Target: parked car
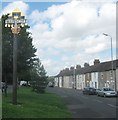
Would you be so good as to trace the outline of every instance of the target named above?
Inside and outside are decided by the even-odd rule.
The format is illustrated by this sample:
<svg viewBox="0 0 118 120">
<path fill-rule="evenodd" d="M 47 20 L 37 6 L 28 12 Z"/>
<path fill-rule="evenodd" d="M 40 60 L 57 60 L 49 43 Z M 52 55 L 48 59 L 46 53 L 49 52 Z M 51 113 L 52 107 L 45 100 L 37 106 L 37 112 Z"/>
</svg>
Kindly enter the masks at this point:
<svg viewBox="0 0 118 120">
<path fill-rule="evenodd" d="M 92 87 L 85 87 L 83 90 L 83 94 L 94 95 L 96 94 L 96 89 Z"/>
<path fill-rule="evenodd" d="M 97 95 L 99 96 L 108 97 L 113 97 L 117 96 L 117 92 L 114 90 L 110 88 L 104 87 L 100 90 L 99 90 Z"/>
<path fill-rule="evenodd" d="M 29 82 L 27 84 L 27 81 L 20 81 L 20 86 L 29 86 L 30 87 L 31 86 Z"/>
<path fill-rule="evenodd" d="M 98 92 L 102 90 L 98 88 L 97 90 L 96 88 L 96 95 L 98 95 Z"/>
<path fill-rule="evenodd" d="M 48 84 L 49 87 L 54 87 L 54 83 L 50 82 Z"/>
</svg>

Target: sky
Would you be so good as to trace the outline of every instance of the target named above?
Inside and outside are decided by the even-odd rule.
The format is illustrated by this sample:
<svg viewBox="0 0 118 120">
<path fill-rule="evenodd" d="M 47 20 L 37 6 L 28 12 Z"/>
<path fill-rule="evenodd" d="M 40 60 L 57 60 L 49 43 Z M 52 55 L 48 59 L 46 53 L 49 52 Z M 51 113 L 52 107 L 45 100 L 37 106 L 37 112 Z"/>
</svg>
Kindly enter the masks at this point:
<svg viewBox="0 0 118 120">
<path fill-rule="evenodd" d="M 103 62 L 111 60 L 111 38 L 112 36 L 113 54 L 113 58 L 116 59 L 116 0 L 74 0 L 66 2 L 62 0 L 61 2 L 57 1 L 58 2 L 54 2 L 48 1 L 44 2 L 36 0 L 28 2 L 23 0 L 21 1 L 15 0 L 11 2 L 10 0 L 2 0 L 2 10 L 0 13 L 0 15 L 12 12 L 16 8 L 18 8 L 25 14 L 28 24 L 30 27 L 29 31 L 32 33 L 33 44 L 37 49 L 36 55 L 39 57 L 46 70 L 48 75 L 53 76 L 57 75 L 60 70 L 74 66 L 79 65 L 83 66 L 85 62 L 93 65 L 94 59 L 98 59 Z M 105 36 L 104 37 L 103 33 L 106 33 L 111 36 Z"/>
</svg>

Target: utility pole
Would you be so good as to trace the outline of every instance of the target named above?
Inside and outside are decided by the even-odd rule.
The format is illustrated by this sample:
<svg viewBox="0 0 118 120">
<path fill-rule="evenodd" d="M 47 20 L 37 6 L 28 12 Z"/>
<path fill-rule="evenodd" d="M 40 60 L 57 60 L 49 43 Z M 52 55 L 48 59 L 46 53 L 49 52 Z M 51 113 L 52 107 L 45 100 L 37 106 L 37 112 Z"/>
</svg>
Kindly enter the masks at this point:
<svg viewBox="0 0 118 120">
<path fill-rule="evenodd" d="M 17 103 L 17 36 L 19 33 L 21 29 L 22 26 L 23 28 L 26 23 L 26 21 L 25 17 L 21 11 L 17 8 L 8 16 L 8 18 L 5 22 L 5 27 L 11 27 L 11 28 L 13 35 L 13 93 L 12 102 L 15 106 Z"/>
<path fill-rule="evenodd" d="M 110 37 L 111 43 L 111 76 L 112 82 L 114 78 L 114 85 L 115 83 L 114 87 L 115 85 L 115 91 L 116 89 L 116 85 L 117 85 L 115 77 L 113 74 L 114 74 L 113 71 L 113 51 L 112 47 L 113 49 L 112 44 L 112 38 L 109 34 L 103 33 L 103 35 L 108 36 Z"/>
</svg>

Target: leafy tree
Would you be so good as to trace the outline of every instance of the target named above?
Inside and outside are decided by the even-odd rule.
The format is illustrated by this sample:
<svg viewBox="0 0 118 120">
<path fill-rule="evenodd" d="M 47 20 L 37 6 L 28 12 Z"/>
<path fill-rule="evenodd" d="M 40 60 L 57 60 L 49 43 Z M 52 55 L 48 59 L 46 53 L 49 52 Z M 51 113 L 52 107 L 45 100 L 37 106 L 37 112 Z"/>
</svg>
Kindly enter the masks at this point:
<svg viewBox="0 0 118 120">
<path fill-rule="evenodd" d="M 29 77 L 30 69 L 32 68 L 33 64 L 33 63 L 35 60 L 35 56 L 36 56 L 35 54 L 36 50 L 32 44 L 32 40 L 31 36 L 29 32 L 27 32 L 27 29 L 30 27 L 28 26 L 23 27 L 25 28 L 21 28 L 20 34 L 17 35 L 18 48 L 17 55 L 18 55 L 17 60 L 17 66 L 18 76 L 20 80 L 23 79 L 28 80 L 30 79 L 26 79 Z M 13 35 L 10 28 L 5 28 L 5 21 L 8 17 L 8 15 L 3 15 L 1 19 L 2 27 L 2 62 L 3 60 L 2 65 L 2 69 L 3 81 L 6 81 L 12 83 L 13 64 Z M 9 80 L 11 81 L 8 81 Z"/>
<path fill-rule="evenodd" d="M 37 59 L 37 61 L 35 63 L 33 68 L 31 72 L 32 79 L 31 84 L 34 92 L 35 91 L 38 93 L 44 93 L 45 91 L 46 85 L 47 87 L 48 82 L 47 78 L 49 77 L 46 76 L 46 72 L 43 65 L 41 63 L 39 59 Z"/>
<path fill-rule="evenodd" d="M 27 31 L 29 28 L 29 26 L 25 26 L 24 28 L 21 28 L 21 30 L 19 34 L 17 36 L 17 41 L 18 45 L 17 52 L 17 75 L 19 79 L 19 80 L 23 80 L 27 81 L 27 84 L 31 79 L 31 82 L 33 89 L 34 90 L 39 93 L 44 93 L 47 85 L 47 78 L 46 73 L 44 67 L 41 63 L 39 59 L 35 57 L 37 56 L 35 55 L 36 51 L 36 48 L 33 46 L 32 41 L 31 33 Z M 3 15 L 1 19 L 2 27 L 2 61 L 3 61 L 2 65 L 2 69 L 3 81 L 9 82 L 12 83 L 13 65 L 13 35 L 10 28 L 5 28 L 5 21 L 8 17 L 8 15 Z"/>
<path fill-rule="evenodd" d="M 54 76 L 50 76 L 49 78 L 48 76 L 48 81 L 50 82 L 54 82 Z"/>
<path fill-rule="evenodd" d="M 18 63 L 18 75 L 20 80 L 24 79 L 25 80 L 28 82 L 30 79 L 30 70 L 33 66 L 35 60 L 36 60 L 35 56 L 37 55 L 35 55 L 36 49 L 32 44 L 32 40 L 34 39 L 32 39 L 30 34 L 32 33 L 27 32 L 27 29 L 30 27 L 28 26 L 27 26 L 23 28 L 22 29 L 18 37 L 18 58 L 17 58 L 18 60 L 17 65 Z"/>
<path fill-rule="evenodd" d="M 13 62 L 12 64 L 13 60 L 13 56 L 12 58 L 13 54 L 13 48 L 12 50 L 13 46 L 13 42 L 12 37 L 13 39 L 13 34 L 11 32 L 10 28 L 5 28 L 5 21 L 8 17 L 8 15 L 3 15 L 0 22 L 2 25 L 2 76 L 3 80 L 5 83 L 5 85 L 8 85 L 7 84 L 12 77 L 11 75 L 13 71 Z M 6 89 L 5 90 L 5 95 L 7 91 L 6 90 Z M 5 88 L 8 88 L 6 87 Z"/>
</svg>

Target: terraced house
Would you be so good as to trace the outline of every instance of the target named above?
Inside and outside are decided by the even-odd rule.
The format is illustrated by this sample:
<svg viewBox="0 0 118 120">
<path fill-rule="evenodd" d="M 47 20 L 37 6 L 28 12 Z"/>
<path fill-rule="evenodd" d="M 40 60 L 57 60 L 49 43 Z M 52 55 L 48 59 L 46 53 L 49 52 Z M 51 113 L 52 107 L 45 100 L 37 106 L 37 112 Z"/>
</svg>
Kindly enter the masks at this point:
<svg viewBox="0 0 118 120">
<path fill-rule="evenodd" d="M 61 70 L 59 74 L 55 76 L 55 86 L 67 88 L 73 88 L 82 90 L 83 88 L 88 86 L 97 88 L 108 87 L 115 89 L 118 91 L 118 63 L 118 59 L 113 61 L 108 61 L 100 63 L 99 59 L 95 59 L 94 62 L 94 64 L 90 66 L 90 65 L 86 63 L 85 62 L 84 67 L 82 67 L 79 65 L 76 66 L 76 68 L 72 67 L 70 69 L 68 68 Z M 113 68 L 112 66 L 113 64 Z M 112 72 L 113 70 L 113 74 Z"/>
</svg>

